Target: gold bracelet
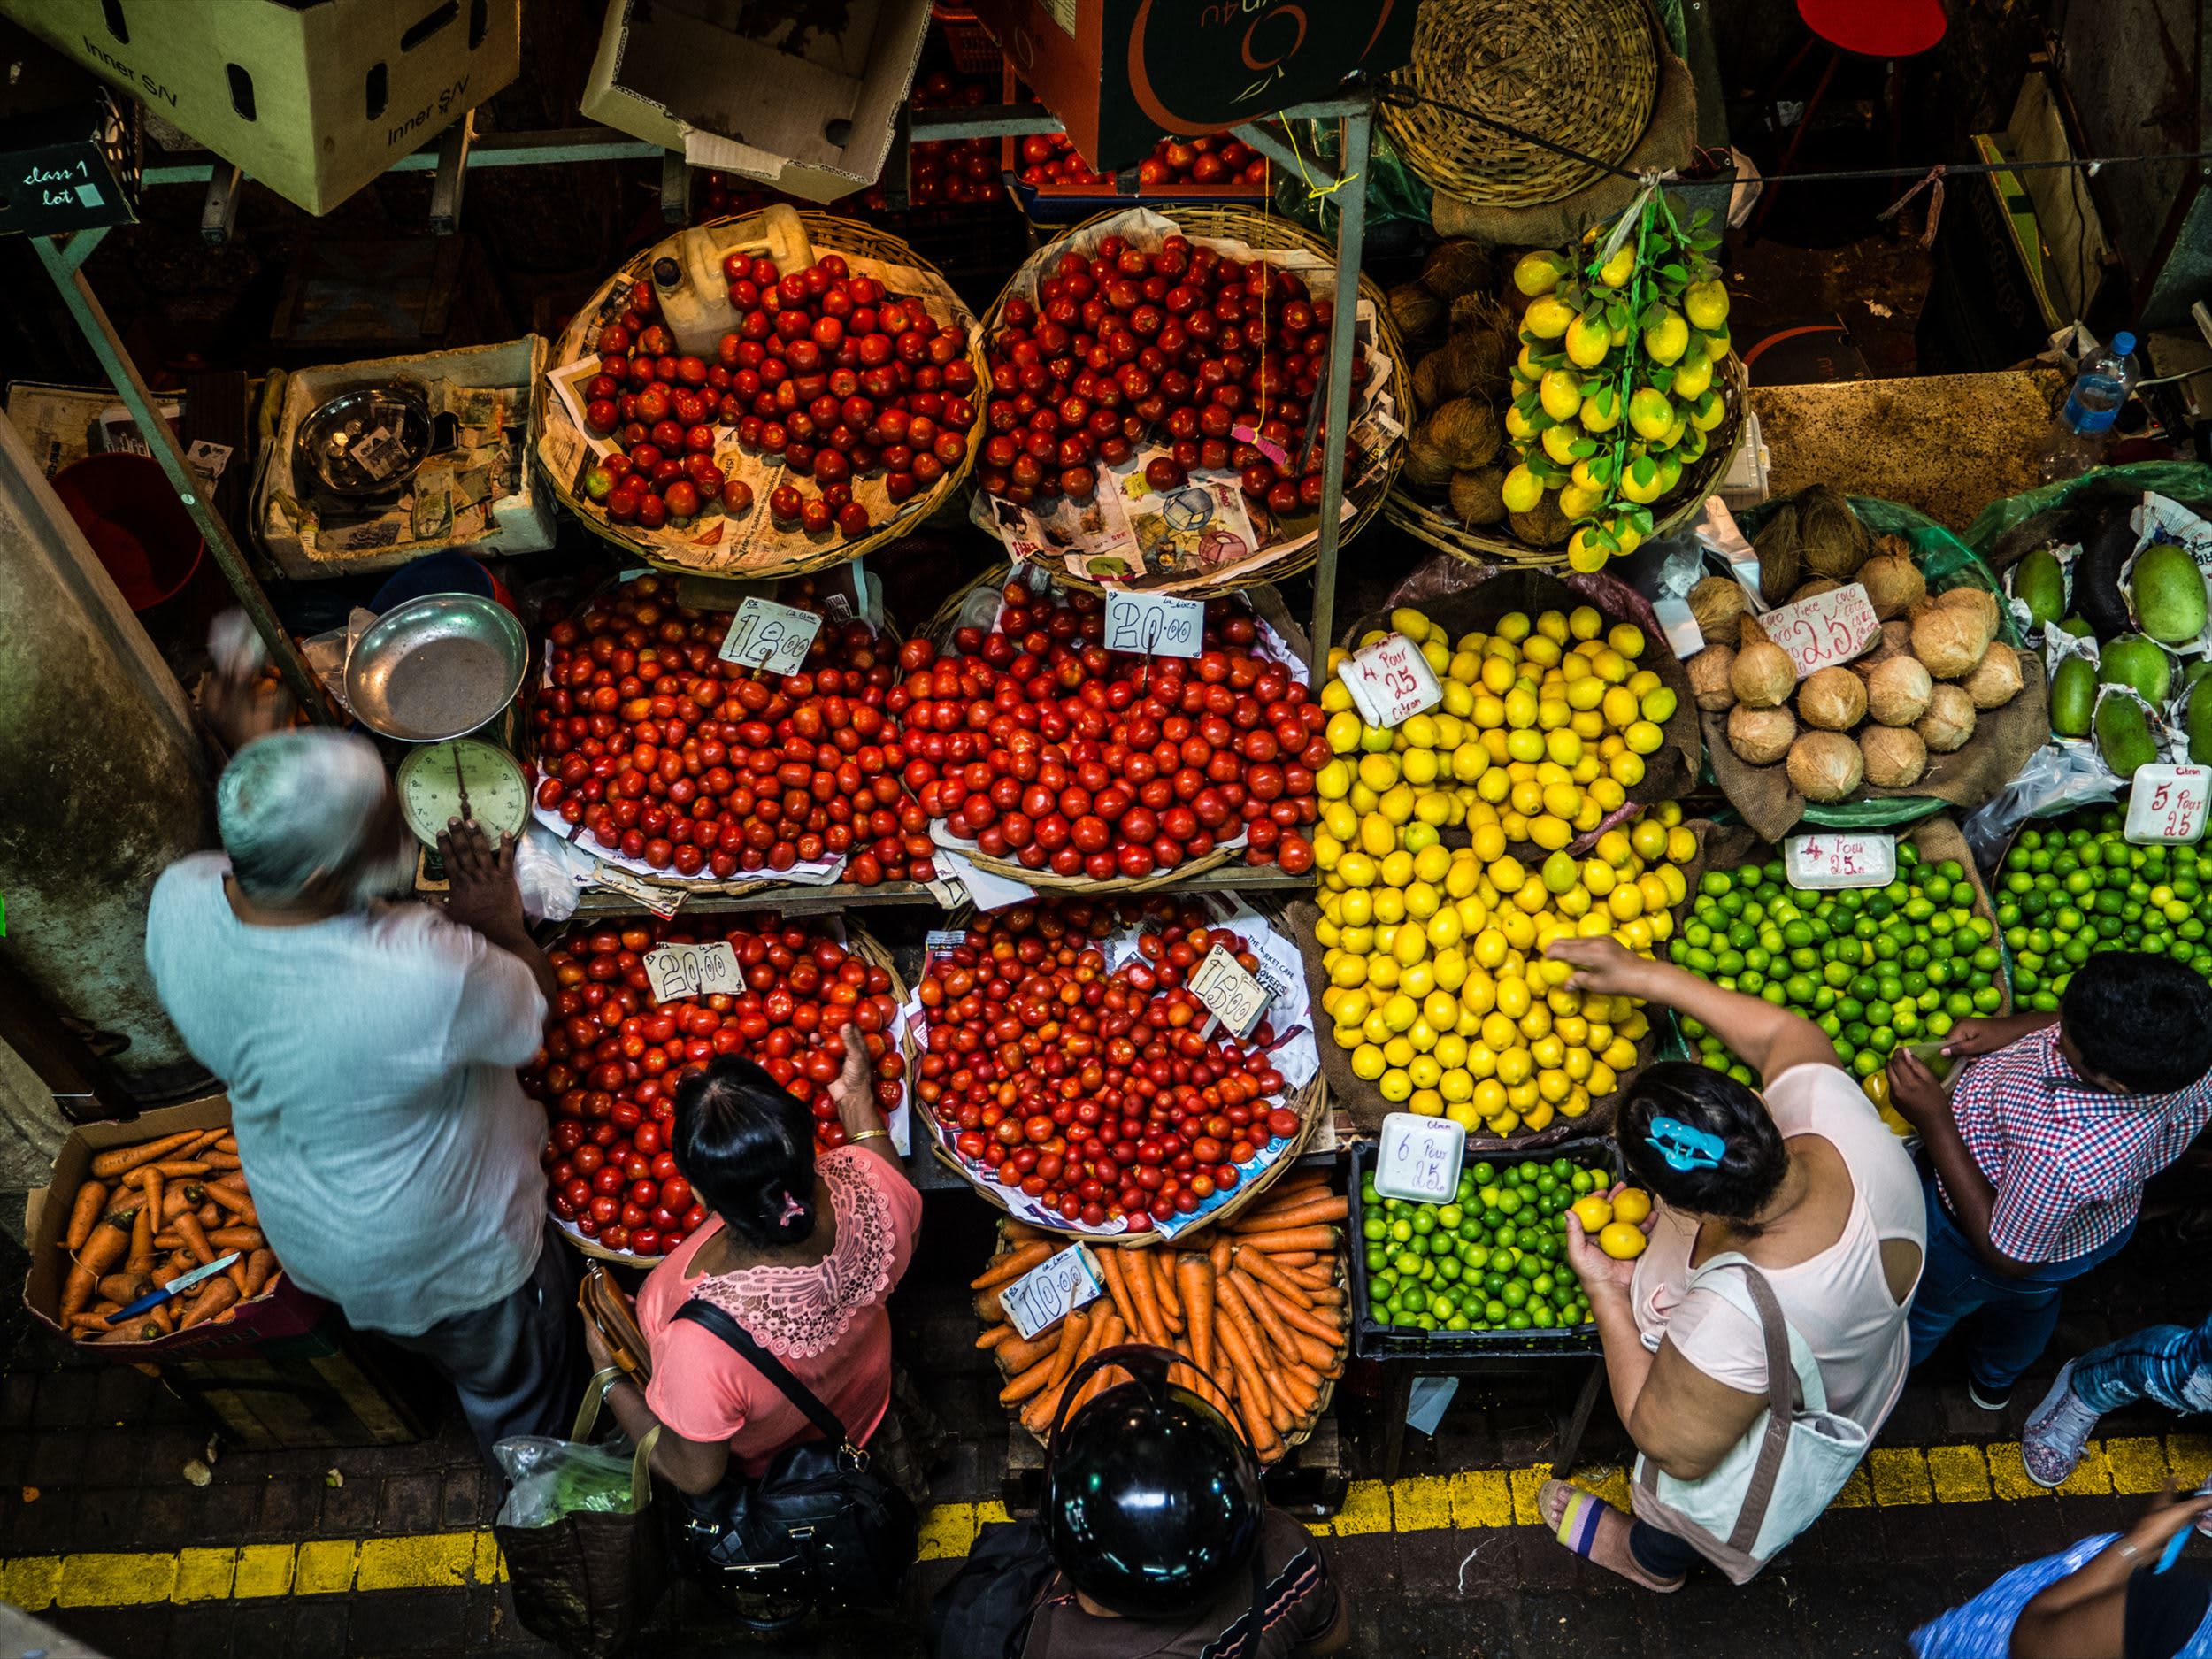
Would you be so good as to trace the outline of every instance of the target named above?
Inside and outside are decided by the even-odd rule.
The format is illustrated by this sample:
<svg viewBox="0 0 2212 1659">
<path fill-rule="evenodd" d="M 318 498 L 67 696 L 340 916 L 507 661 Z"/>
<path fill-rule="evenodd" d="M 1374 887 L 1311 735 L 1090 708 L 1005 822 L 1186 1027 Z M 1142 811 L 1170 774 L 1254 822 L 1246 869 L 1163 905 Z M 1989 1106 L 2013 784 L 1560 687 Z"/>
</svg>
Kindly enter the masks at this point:
<svg viewBox="0 0 2212 1659">
<path fill-rule="evenodd" d="M 612 1386 L 626 1379 L 626 1374 L 619 1365 L 610 1363 L 595 1373 L 588 1384 L 587 1394 L 597 1392 L 603 1400 Z"/>
<path fill-rule="evenodd" d="M 847 1144 L 857 1144 L 862 1141 L 872 1138 L 883 1138 L 888 1140 L 891 1135 L 887 1128 L 877 1127 L 865 1130 L 849 1135 Z"/>
</svg>

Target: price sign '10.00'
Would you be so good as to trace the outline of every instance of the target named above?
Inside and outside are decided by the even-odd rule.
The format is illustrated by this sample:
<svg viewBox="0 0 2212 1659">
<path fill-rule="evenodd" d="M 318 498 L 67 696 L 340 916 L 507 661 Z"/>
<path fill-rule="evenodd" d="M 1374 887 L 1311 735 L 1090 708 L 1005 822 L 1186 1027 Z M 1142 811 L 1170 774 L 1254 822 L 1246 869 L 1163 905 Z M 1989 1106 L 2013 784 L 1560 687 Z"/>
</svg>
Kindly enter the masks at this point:
<svg viewBox="0 0 2212 1659">
<path fill-rule="evenodd" d="M 1893 836 L 1817 833 L 1792 838 L 1785 843 L 1786 879 L 1796 887 L 1811 889 L 1885 887 L 1896 878 L 1895 841 Z"/>
<path fill-rule="evenodd" d="M 1193 973 L 1188 984 L 1191 993 L 1241 1041 L 1256 1027 L 1271 1001 L 1271 993 L 1251 974 L 1246 971 L 1225 948 L 1216 944 Z"/>
<path fill-rule="evenodd" d="M 2204 767 L 2158 764 L 2143 765 L 2133 774 L 2124 836 L 2129 842 L 2169 844 L 2197 841 L 2203 834 L 2207 818 L 2208 795 L 2212 792 L 2212 773 Z"/>
<path fill-rule="evenodd" d="M 1088 1247 L 1079 1243 L 1054 1256 L 999 1292 L 1000 1304 L 1018 1335 L 1026 1342 L 1073 1310 L 1090 1302 L 1104 1293 L 1102 1271 Z"/>
<path fill-rule="evenodd" d="M 741 602 L 718 653 L 721 659 L 781 676 L 797 672 L 823 622 L 818 614 L 749 596 Z"/>
<path fill-rule="evenodd" d="M 666 945 L 652 950 L 641 958 L 657 1002 L 718 995 L 737 995 L 744 992 L 745 985 L 733 947 L 725 941 L 713 943 Z"/>
<path fill-rule="evenodd" d="M 1419 649 L 1402 634 L 1394 634 L 1355 653 L 1337 671 L 1365 723 L 1371 726 L 1394 728 L 1413 715 L 1438 705 L 1443 700 L 1440 686 Z"/>
<path fill-rule="evenodd" d="M 1879 632 L 1879 623 L 1863 585 L 1855 583 L 1772 610 L 1759 620 L 1769 639 L 1790 657 L 1801 680 L 1819 669 L 1846 664 L 1863 652 Z"/>
<path fill-rule="evenodd" d="M 1110 651 L 1195 658 L 1202 654 L 1204 612 L 1203 603 L 1163 595 L 1108 590 L 1103 644 Z"/>
</svg>

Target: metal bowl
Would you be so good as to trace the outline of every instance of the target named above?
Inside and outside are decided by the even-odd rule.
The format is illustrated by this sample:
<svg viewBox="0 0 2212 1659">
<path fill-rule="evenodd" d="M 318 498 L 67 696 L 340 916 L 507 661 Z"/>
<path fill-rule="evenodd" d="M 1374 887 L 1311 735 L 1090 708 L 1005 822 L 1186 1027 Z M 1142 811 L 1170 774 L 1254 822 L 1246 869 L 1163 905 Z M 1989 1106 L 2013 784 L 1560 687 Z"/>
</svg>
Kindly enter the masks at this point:
<svg viewBox="0 0 2212 1659">
<path fill-rule="evenodd" d="M 296 467 L 314 478 L 326 491 L 341 497 L 356 498 L 388 495 L 400 489 L 420 466 L 431 448 L 433 423 L 426 395 L 419 388 L 400 380 L 361 387 L 336 395 L 311 411 L 301 422 L 296 442 Z"/>
<path fill-rule="evenodd" d="M 494 600 L 467 594 L 434 594 L 421 596 L 388 611 L 358 637 L 348 659 L 345 674 L 346 699 L 355 716 L 378 733 L 412 743 L 438 741 L 471 733 L 497 717 L 516 696 L 525 676 L 528 651 L 523 630 L 512 613 Z"/>
</svg>

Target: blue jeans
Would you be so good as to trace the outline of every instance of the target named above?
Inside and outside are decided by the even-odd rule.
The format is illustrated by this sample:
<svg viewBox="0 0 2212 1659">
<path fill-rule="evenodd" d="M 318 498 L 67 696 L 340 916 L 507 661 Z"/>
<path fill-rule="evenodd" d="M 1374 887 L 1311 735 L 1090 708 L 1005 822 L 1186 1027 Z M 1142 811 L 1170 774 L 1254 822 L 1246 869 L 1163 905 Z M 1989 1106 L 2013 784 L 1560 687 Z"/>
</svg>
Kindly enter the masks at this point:
<svg viewBox="0 0 2212 1659">
<path fill-rule="evenodd" d="M 2147 1327 L 2075 1360 L 2070 1379 L 2072 1392 L 2090 1409 L 2102 1415 L 2147 1398 L 2179 1413 L 2212 1413 L 2212 1317 L 2195 1328 L 2170 1325 Z"/>
<path fill-rule="evenodd" d="M 1969 1368 L 1976 1383 L 1991 1394 L 2005 1393 L 2040 1355 L 2056 1326 L 2062 1286 L 2116 1254 L 2133 1234 L 2133 1223 L 2113 1240 L 2082 1256 L 2039 1264 L 2017 1278 L 2000 1273 L 1986 1264 L 1946 1210 L 1932 1174 L 1923 1173 L 1928 1229 L 1926 1264 L 1909 1317 L 1913 1365 L 1924 1363 L 1962 1318 L 1980 1313 Z"/>
</svg>

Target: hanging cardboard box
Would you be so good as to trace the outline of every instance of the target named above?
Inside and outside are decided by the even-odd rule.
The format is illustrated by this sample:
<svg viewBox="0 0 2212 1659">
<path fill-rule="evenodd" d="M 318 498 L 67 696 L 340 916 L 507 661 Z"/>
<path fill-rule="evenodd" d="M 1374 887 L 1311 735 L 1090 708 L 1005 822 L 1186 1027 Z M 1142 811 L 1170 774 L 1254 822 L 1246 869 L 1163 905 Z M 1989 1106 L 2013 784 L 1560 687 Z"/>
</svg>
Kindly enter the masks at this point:
<svg viewBox="0 0 2212 1659">
<path fill-rule="evenodd" d="M 793 7 L 761 6 L 745 0 L 612 0 L 580 109 L 588 118 L 683 154 L 694 166 L 743 175 L 807 200 L 828 203 L 876 182 L 889 151 L 898 112 L 908 98 L 930 13 L 929 0 L 847 0 L 818 10 L 837 12 L 842 25 L 834 28 L 792 18 Z"/>
<path fill-rule="evenodd" d="M 1064 124 L 1078 151 L 1094 170 L 1110 172 L 1141 162 L 1162 136 L 1210 134 L 1292 105 L 1331 96 L 1346 76 L 1360 72 L 1375 78 L 1409 61 L 1417 0 L 970 0 L 973 10 L 1000 42 L 1009 62 Z"/>
<path fill-rule="evenodd" d="M 519 70 L 519 0 L 0 0 L 0 12 L 279 194 L 315 214 L 327 211 L 513 80 Z"/>
</svg>

